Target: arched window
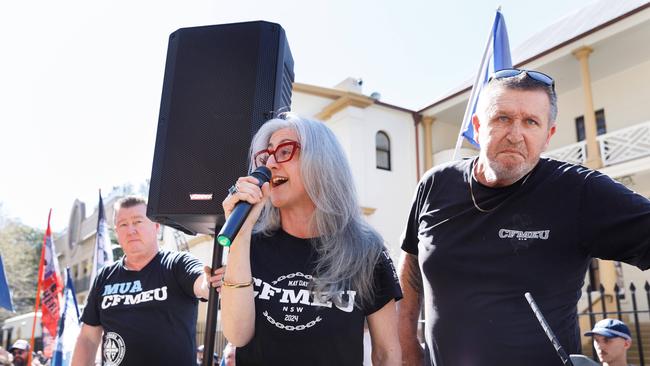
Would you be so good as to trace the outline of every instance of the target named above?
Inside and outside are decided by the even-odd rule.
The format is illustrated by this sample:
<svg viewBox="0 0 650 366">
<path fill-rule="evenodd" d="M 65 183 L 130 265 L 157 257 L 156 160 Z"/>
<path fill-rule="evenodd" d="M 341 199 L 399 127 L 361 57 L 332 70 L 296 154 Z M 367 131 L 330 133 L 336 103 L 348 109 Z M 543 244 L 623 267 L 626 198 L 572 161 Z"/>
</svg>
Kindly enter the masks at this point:
<svg viewBox="0 0 650 366">
<path fill-rule="evenodd" d="M 376 133 L 376 166 L 378 169 L 391 170 L 390 142 L 388 135 L 384 131 L 380 131 Z"/>
</svg>

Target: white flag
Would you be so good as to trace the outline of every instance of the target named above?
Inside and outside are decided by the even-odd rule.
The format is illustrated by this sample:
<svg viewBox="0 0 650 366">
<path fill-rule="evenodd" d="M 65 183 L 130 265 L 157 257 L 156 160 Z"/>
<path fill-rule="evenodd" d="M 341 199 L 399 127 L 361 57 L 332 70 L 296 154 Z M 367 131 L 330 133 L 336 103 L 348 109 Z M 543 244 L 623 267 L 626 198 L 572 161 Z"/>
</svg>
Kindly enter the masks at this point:
<svg viewBox="0 0 650 366">
<path fill-rule="evenodd" d="M 55 348 L 51 365 L 54 366 L 66 366 L 70 365 L 72 356 L 76 341 L 80 331 L 80 319 L 73 282 L 70 277 L 69 268 L 66 268 L 66 286 L 64 290 L 64 300 L 63 311 L 59 323 L 57 336 L 55 342 Z"/>
<path fill-rule="evenodd" d="M 97 274 L 104 266 L 112 264 L 114 260 L 112 251 L 111 244 L 102 197 L 100 190 L 99 197 L 98 219 L 97 226 L 96 239 L 94 251 L 93 268 L 92 268 L 90 285 L 91 287 Z"/>
</svg>

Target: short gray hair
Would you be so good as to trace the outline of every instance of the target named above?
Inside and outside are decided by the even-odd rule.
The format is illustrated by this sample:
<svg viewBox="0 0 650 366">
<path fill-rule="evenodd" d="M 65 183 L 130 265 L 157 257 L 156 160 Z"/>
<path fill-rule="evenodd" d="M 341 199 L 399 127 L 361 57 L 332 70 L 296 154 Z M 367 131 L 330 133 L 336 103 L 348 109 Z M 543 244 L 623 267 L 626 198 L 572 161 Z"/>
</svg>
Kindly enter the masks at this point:
<svg viewBox="0 0 650 366">
<path fill-rule="evenodd" d="M 139 196 L 126 196 L 119 199 L 114 203 L 113 208 L 113 223 L 116 224 L 116 219 L 118 211 L 123 208 L 129 208 L 141 205 L 147 206 L 147 202 L 146 198 Z"/>
<path fill-rule="evenodd" d="M 549 128 L 556 120 L 558 111 L 557 104 L 557 96 L 553 87 L 542 82 L 529 77 L 526 71 L 524 71 L 519 74 L 511 77 L 493 79 L 485 86 L 480 95 L 477 105 L 477 112 L 487 110 L 485 103 L 487 103 L 494 92 L 501 89 L 506 89 L 530 91 L 534 91 L 539 90 L 544 92 L 548 97 L 550 106 L 549 115 Z"/>
</svg>

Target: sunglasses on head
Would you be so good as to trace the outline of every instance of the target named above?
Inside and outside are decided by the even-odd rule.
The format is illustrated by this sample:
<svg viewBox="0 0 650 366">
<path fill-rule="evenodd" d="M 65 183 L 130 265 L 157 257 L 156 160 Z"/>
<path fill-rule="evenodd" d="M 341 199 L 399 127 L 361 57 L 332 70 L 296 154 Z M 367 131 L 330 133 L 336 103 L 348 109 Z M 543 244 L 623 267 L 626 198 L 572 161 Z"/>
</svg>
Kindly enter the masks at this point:
<svg viewBox="0 0 650 366">
<path fill-rule="evenodd" d="M 524 73 L 530 78 L 551 87 L 555 91 L 555 84 L 553 79 L 548 75 L 538 71 L 521 69 L 503 69 L 498 71 L 497 71 L 490 76 L 488 82 L 494 79 L 501 79 L 513 77 L 517 76 Z"/>
</svg>

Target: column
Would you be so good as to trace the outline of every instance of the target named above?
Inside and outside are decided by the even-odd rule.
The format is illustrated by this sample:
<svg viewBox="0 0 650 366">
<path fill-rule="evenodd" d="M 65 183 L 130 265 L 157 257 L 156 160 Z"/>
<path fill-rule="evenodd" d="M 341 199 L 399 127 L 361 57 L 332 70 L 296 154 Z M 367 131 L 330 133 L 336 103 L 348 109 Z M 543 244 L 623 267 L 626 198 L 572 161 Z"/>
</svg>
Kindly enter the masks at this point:
<svg viewBox="0 0 650 366">
<path fill-rule="evenodd" d="M 432 125 L 435 119 L 434 117 L 430 116 L 423 116 L 422 121 L 424 129 L 424 171 L 426 171 L 433 167 L 432 136 Z"/>
<path fill-rule="evenodd" d="M 597 131 L 591 86 L 588 58 L 593 51 L 590 47 L 584 46 L 574 51 L 573 55 L 577 58 L 580 63 L 581 75 L 585 106 L 584 117 L 585 131 L 585 135 L 587 146 L 587 160 L 585 165 L 593 169 L 598 169 L 603 166 L 598 143 L 596 139 Z"/>
</svg>

